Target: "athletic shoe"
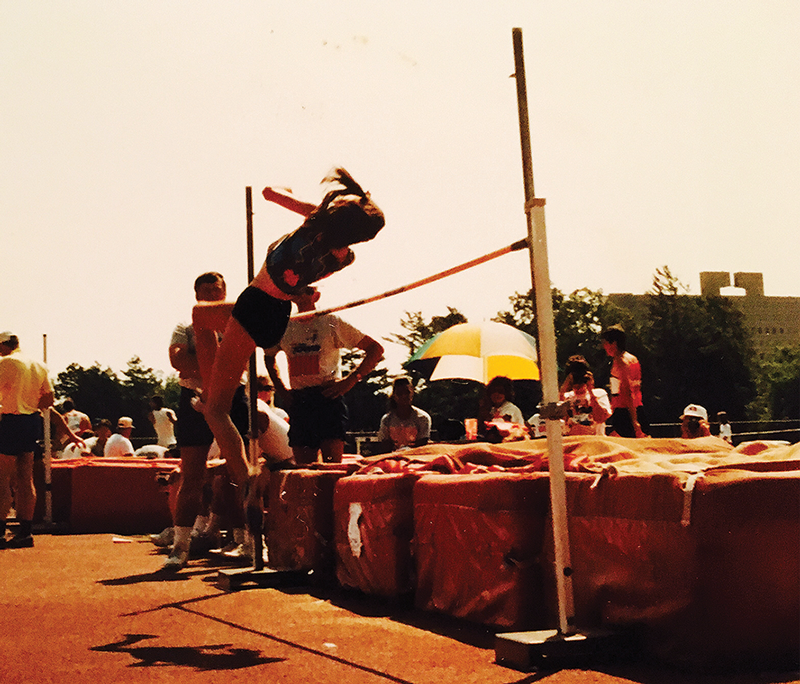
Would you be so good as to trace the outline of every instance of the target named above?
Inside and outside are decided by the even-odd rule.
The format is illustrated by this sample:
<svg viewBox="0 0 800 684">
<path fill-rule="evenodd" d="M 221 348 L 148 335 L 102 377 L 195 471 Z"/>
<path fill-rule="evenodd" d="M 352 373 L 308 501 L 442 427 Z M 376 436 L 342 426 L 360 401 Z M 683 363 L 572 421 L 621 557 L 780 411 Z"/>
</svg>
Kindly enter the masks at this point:
<svg viewBox="0 0 800 684">
<path fill-rule="evenodd" d="M 224 546 L 220 548 L 212 549 L 209 553 L 216 556 L 225 554 L 236 549 L 240 545 L 234 541 L 230 541 L 229 543 Z"/>
<path fill-rule="evenodd" d="M 174 542 L 174 527 L 168 527 L 158 534 L 150 534 L 150 541 L 156 546 L 162 548 L 170 547 Z"/>
<path fill-rule="evenodd" d="M 190 539 L 189 554 L 191 558 L 199 558 L 207 556 L 211 550 L 219 547 L 219 536 L 203 533 L 198 535 L 193 535 Z"/>
<path fill-rule="evenodd" d="M 223 553 L 224 557 L 234 560 L 252 560 L 252 552 L 248 544 L 238 544 L 232 549 Z"/>
<path fill-rule="evenodd" d="M 189 554 L 188 550 L 180 549 L 174 547 L 167 559 L 162 566 L 161 570 L 165 572 L 176 572 L 184 568 L 187 564 L 189 558 Z"/>
<path fill-rule="evenodd" d="M 32 535 L 26 535 L 24 536 L 15 536 L 10 539 L 6 540 L 5 548 L 13 549 L 14 548 L 30 548 L 34 546 L 34 541 Z"/>
</svg>

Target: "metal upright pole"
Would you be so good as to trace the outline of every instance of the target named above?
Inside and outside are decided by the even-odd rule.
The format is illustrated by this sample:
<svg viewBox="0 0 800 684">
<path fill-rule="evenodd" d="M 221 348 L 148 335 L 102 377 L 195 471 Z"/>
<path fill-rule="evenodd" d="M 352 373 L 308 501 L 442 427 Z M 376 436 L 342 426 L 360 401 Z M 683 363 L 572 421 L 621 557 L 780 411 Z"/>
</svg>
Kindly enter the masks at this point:
<svg viewBox="0 0 800 684">
<path fill-rule="evenodd" d="M 495 638 L 495 656 L 498 664 L 526 671 L 539 668 L 552 668 L 572 665 L 574 659 L 585 666 L 587 659 L 605 656 L 621 647 L 623 637 L 607 630 L 577 630 L 574 624 L 574 605 L 569 540 L 562 430 L 557 377 L 556 348 L 544 218 L 545 200 L 534 195 L 521 28 L 512 29 L 525 187 L 525 204 L 539 339 L 539 357 L 543 396 L 540 414 L 545 418 L 549 468 L 550 496 L 554 544 L 556 586 L 558 603 L 558 629 L 498 634 Z"/>
<path fill-rule="evenodd" d="M 260 454 L 258 439 L 259 435 L 258 424 L 258 389 L 256 352 L 250 357 L 248 372 L 249 404 L 249 450 L 248 454 L 250 463 L 253 468 L 257 467 Z M 258 500 L 250 502 L 246 514 L 248 525 L 253 541 L 253 568 L 257 571 L 263 570 L 264 566 L 263 553 L 263 506 L 259 492 Z M 246 186 L 247 251 L 248 283 L 255 278 L 253 227 L 252 190 L 251 186 Z"/>
<path fill-rule="evenodd" d="M 52 522 L 52 452 L 51 435 L 50 406 L 42 411 L 43 423 L 44 455 L 45 504 L 44 523 L 49 526 Z M 43 333 L 43 363 L 47 366 L 47 335 Z"/>
<path fill-rule="evenodd" d="M 515 69 L 522 153 L 527 224 L 532 278 L 535 296 L 537 325 L 539 336 L 539 357 L 543 397 L 542 415 L 546 418 L 551 507 L 555 545 L 555 570 L 557 589 L 560 633 L 567 634 L 572 630 L 573 606 L 564 466 L 562 427 L 556 408 L 559 400 L 555 336 L 549 272 L 544 213 L 545 199 L 535 197 L 533 179 L 528 108 L 521 29 L 515 27 L 512 32 L 515 58 Z"/>
</svg>

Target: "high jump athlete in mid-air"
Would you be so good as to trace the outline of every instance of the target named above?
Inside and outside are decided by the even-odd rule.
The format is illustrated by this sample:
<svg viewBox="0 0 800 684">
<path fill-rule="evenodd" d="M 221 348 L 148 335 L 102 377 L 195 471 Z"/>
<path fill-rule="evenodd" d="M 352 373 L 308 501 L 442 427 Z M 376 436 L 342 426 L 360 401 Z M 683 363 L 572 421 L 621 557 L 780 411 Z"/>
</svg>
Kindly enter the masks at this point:
<svg viewBox="0 0 800 684">
<path fill-rule="evenodd" d="M 313 283 L 351 264 L 355 257 L 349 245 L 370 240 L 384 227 L 384 215 L 358 183 L 343 168 L 338 168 L 322 181 L 336 183 L 336 187 L 328 192 L 318 206 L 297 199 L 288 192 L 268 187 L 262 192 L 265 199 L 307 217 L 299 228 L 278 240 L 269 247 L 264 265 L 236 302 L 202 303 L 195 306 L 193 316 L 198 360 L 206 389 L 202 409 L 208 424 L 215 436 L 233 481 L 240 486 L 257 473 L 249 469 L 242 438 L 229 417 L 232 400 L 248 361 L 256 347 L 273 348 L 279 343 L 288 323 L 293 298 L 307 291 Z M 219 331 L 224 332 L 220 342 L 217 336 Z"/>
</svg>

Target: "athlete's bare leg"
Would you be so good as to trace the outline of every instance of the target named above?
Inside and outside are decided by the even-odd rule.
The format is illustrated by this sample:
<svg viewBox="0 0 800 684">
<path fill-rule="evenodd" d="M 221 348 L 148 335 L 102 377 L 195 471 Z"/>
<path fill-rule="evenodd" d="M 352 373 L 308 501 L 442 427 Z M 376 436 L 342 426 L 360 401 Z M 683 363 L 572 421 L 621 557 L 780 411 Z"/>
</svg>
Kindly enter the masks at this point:
<svg viewBox="0 0 800 684">
<path fill-rule="evenodd" d="M 222 340 L 215 354 L 210 379 L 205 390 L 203 413 L 209 426 L 214 434 L 234 484 L 242 485 L 247 481 L 251 468 L 248 464 L 243 440 L 229 415 L 234 395 L 240 384 L 241 378 L 251 356 L 255 350 L 255 343 L 241 325 L 233 318 L 229 318 Z M 200 337 L 198 336 L 198 358 L 200 355 Z"/>
</svg>

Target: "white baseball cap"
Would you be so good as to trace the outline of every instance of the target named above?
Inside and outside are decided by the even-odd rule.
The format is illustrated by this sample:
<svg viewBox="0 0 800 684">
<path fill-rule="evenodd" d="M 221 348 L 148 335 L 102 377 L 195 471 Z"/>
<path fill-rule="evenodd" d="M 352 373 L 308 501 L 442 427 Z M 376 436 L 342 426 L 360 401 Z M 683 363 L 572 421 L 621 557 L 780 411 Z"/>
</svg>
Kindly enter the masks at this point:
<svg viewBox="0 0 800 684">
<path fill-rule="evenodd" d="M 707 421 L 708 417 L 707 412 L 705 408 L 699 405 L 693 404 L 689 404 L 684 410 L 681 417 L 695 417 Z"/>
<path fill-rule="evenodd" d="M 132 428 L 134 427 L 132 418 L 124 416 L 119 418 L 117 425 L 118 429 Z"/>
</svg>

